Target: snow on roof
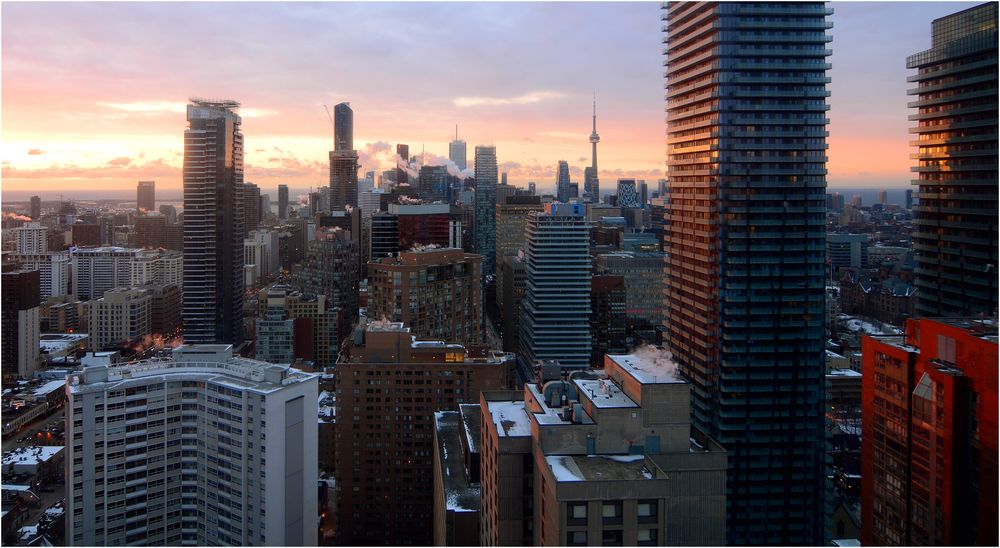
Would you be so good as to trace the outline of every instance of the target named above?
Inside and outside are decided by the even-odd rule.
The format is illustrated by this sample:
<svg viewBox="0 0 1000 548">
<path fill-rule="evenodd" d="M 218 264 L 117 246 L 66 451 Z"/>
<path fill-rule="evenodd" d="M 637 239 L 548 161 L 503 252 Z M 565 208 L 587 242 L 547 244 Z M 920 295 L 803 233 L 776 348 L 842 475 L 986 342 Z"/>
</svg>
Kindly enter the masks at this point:
<svg viewBox="0 0 1000 548">
<path fill-rule="evenodd" d="M 578 386 L 582 394 L 586 394 L 595 406 L 599 408 L 631 408 L 639 406 L 621 390 L 614 382 L 609 379 L 574 379 L 574 383 Z"/>
<path fill-rule="evenodd" d="M 846 359 L 846 357 L 831 350 L 827 349 L 826 351 L 826 355 L 828 358 L 835 359 Z"/>
<path fill-rule="evenodd" d="M 830 370 L 827 374 L 829 376 L 856 377 L 860 377 L 863 375 L 861 373 L 851 369 L 842 369 L 834 369 Z"/>
<path fill-rule="evenodd" d="M 847 329 L 853 332 L 863 331 L 867 334 L 871 335 L 896 334 L 902 334 L 902 330 L 887 324 L 880 326 L 876 324 L 846 315 L 840 315 L 838 319 L 846 322 Z"/>
<path fill-rule="evenodd" d="M 26 465 L 44 463 L 64 450 L 64 446 L 29 446 L 18 448 L 3 454 L 2 463 L 5 466 L 15 464 L 22 464 Z"/>
<path fill-rule="evenodd" d="M 557 482 L 600 481 L 621 481 L 654 479 L 652 472 L 645 467 L 645 455 L 554 455 L 545 457 L 548 466 Z"/>
<path fill-rule="evenodd" d="M 498 425 L 498 435 L 502 437 L 508 436 L 515 437 L 530 436 L 531 432 L 530 425 L 524 402 L 522 401 L 492 401 L 488 403 L 488 409 L 491 415 L 493 422 Z"/>
<path fill-rule="evenodd" d="M 2 485 L 2 490 L 19 491 L 29 491 L 31 487 L 27 485 L 11 484 L 6 484 L 6 483 Z"/>
<path fill-rule="evenodd" d="M 34 389 L 33 394 L 37 397 L 44 397 L 57 390 L 64 389 L 66 385 L 66 379 L 56 380 L 50 381 Z"/>
<path fill-rule="evenodd" d="M 552 472 L 553 476 L 557 482 L 563 481 L 570 482 L 585 481 L 582 473 L 576 464 L 572 456 L 555 455 L 545 457 L 546 462 Z"/>
<path fill-rule="evenodd" d="M 620 365 L 622 369 L 644 384 L 656 384 L 679 383 L 685 382 L 678 375 L 678 364 L 673 360 L 671 352 L 649 345 L 644 345 L 631 354 L 621 355 L 607 355 L 611 360 Z"/>
</svg>

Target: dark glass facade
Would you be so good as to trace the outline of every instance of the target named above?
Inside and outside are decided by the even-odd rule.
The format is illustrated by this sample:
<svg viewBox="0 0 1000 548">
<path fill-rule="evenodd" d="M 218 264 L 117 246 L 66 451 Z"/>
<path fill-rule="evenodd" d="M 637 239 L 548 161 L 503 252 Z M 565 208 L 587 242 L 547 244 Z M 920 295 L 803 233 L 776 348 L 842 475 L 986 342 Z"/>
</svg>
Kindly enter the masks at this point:
<svg viewBox="0 0 1000 548">
<path fill-rule="evenodd" d="M 918 204 L 913 207 L 914 219 L 913 247 L 916 253 L 915 282 L 918 288 L 916 310 L 919 316 L 959 316 L 996 313 L 998 303 L 998 154 L 998 94 L 997 3 L 989 3 L 933 21 L 932 49 L 908 57 L 907 67 L 918 71 L 908 79 L 918 85 L 907 92 L 918 99 L 908 105 L 918 111 L 908 118 L 917 125 L 909 130 L 917 138 L 910 143 L 918 149 L 914 155 Z"/>
<path fill-rule="evenodd" d="M 823 544 L 824 416 L 824 269 L 827 82 L 830 10 L 822 3 L 669 3 L 664 8 L 668 165 L 670 175 L 664 217 L 666 342 L 692 386 L 692 422 L 727 448 L 729 459 L 727 486 L 727 544 Z"/>
</svg>

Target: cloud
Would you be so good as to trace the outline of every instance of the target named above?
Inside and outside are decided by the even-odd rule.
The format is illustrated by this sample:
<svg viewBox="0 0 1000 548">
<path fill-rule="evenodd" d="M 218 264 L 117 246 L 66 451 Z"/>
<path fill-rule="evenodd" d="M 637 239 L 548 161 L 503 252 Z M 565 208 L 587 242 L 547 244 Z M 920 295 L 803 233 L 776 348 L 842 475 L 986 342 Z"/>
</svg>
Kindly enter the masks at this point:
<svg viewBox="0 0 1000 548">
<path fill-rule="evenodd" d="M 266 109 L 248 108 L 240 108 L 239 111 L 241 117 L 248 118 L 257 118 L 276 115 L 278 111 Z"/>
<path fill-rule="evenodd" d="M 588 161 L 588 158 L 584 157 L 579 157 L 577 162 L 584 163 Z"/>
<path fill-rule="evenodd" d="M 132 102 L 97 102 L 98 105 L 116 110 L 133 113 L 148 114 L 173 113 L 182 113 L 186 112 L 186 103 L 182 102 L 166 101 L 136 101 Z"/>
<path fill-rule="evenodd" d="M 123 182 L 131 181 L 133 185 L 135 180 L 141 179 L 170 180 L 180 180 L 182 176 L 182 171 L 181 167 L 169 164 L 163 159 L 158 159 L 142 164 L 136 164 L 128 162 L 121 162 L 122 158 L 117 158 L 102 166 L 82 166 L 75 164 L 54 164 L 40 168 L 24 169 L 3 165 L 2 175 L 4 179 L 15 180 L 39 180 L 52 181 L 62 179 L 115 180 Z"/>
<path fill-rule="evenodd" d="M 131 163 L 131 159 L 127 157 L 117 157 L 108 161 L 107 164 L 113 166 L 126 166 Z"/>
<path fill-rule="evenodd" d="M 29 149 L 27 153 L 29 155 L 42 155 L 46 153 L 46 151 L 39 149 L 35 148 L 37 149 Z"/>
<path fill-rule="evenodd" d="M 453 103 L 459 107 L 496 106 L 533 104 L 543 101 L 565 97 L 564 93 L 554 91 L 543 90 L 530 92 L 522 95 L 507 98 L 499 97 L 458 97 L 453 99 Z"/>
</svg>

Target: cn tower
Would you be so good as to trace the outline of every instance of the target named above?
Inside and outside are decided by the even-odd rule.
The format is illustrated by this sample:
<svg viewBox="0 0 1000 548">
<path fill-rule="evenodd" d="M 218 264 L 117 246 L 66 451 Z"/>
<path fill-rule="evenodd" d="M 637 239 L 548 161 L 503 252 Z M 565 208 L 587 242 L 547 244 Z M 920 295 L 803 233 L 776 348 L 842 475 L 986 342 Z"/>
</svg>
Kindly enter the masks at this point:
<svg viewBox="0 0 1000 548">
<path fill-rule="evenodd" d="M 596 94 L 595 92 L 593 107 L 593 128 L 589 139 L 592 146 L 592 165 L 585 169 L 585 180 L 584 189 L 590 200 L 595 203 L 600 202 L 600 195 L 598 174 L 597 167 L 597 145 L 600 139 L 596 129 Z"/>
</svg>

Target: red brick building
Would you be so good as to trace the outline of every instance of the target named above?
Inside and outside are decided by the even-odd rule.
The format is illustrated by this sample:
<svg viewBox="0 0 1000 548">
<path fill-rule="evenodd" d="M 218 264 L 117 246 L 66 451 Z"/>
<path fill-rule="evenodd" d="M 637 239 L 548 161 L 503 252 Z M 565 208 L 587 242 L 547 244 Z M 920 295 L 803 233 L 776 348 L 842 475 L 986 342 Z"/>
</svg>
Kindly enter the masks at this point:
<svg viewBox="0 0 1000 548">
<path fill-rule="evenodd" d="M 942 320 L 922 319 L 908 321 L 905 336 L 863 338 L 862 427 L 862 545 L 998 545 L 998 477 L 997 473 L 998 343 L 996 323 L 973 320 Z"/>
</svg>

